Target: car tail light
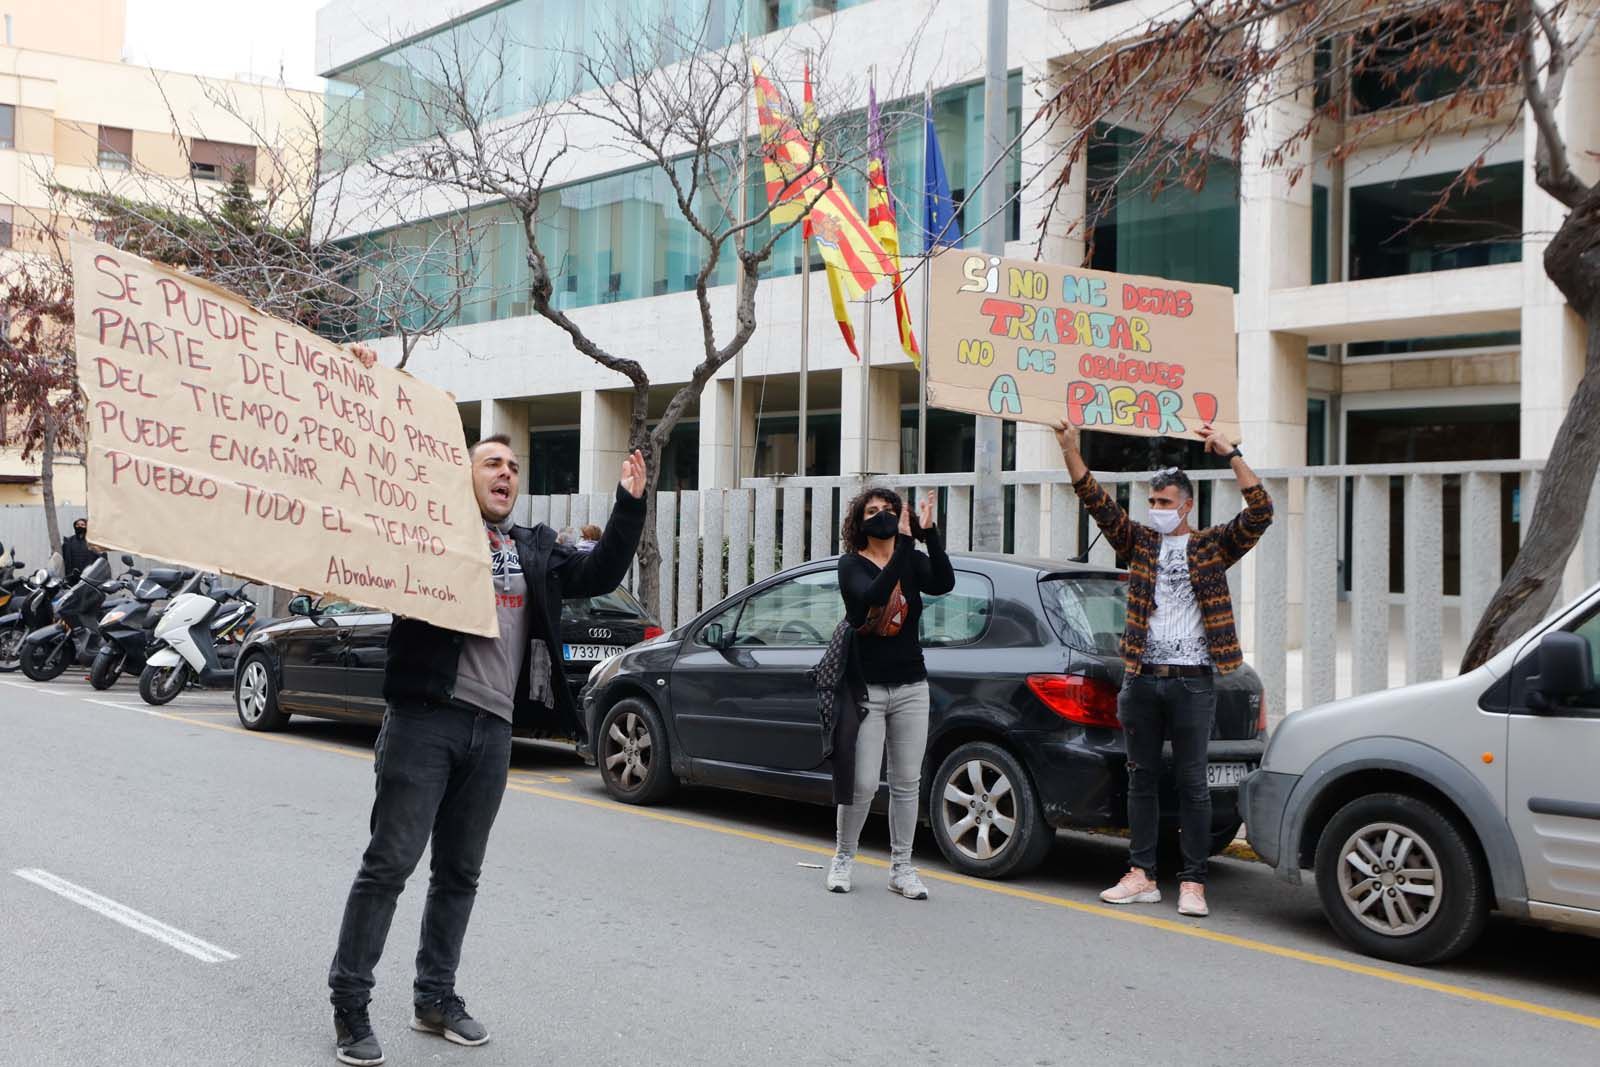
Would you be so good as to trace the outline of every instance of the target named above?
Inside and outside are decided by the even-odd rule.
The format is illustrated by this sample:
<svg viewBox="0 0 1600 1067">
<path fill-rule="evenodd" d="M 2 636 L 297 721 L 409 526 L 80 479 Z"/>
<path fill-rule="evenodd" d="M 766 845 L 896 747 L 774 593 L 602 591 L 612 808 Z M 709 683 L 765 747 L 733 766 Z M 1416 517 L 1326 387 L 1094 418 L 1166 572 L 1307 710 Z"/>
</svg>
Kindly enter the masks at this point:
<svg viewBox="0 0 1600 1067">
<path fill-rule="evenodd" d="M 1117 716 L 1117 690 L 1107 682 L 1074 675 L 1048 674 L 1034 674 L 1027 677 L 1027 683 L 1031 691 L 1052 711 L 1064 718 L 1082 725 L 1114 729 L 1122 729 Z"/>
<path fill-rule="evenodd" d="M 647 625 L 644 630 L 644 635 L 643 640 L 650 640 L 663 635 L 664 631 L 662 627 L 654 625 Z"/>
</svg>

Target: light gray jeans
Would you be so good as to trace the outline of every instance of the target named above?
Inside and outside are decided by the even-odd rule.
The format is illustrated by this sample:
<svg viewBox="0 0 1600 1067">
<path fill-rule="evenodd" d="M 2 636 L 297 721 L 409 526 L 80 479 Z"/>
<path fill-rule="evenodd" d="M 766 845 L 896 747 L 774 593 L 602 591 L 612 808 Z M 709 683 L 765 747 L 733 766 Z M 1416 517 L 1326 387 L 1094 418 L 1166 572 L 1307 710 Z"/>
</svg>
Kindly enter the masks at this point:
<svg viewBox="0 0 1600 1067">
<path fill-rule="evenodd" d="M 916 827 L 921 767 L 925 753 L 929 719 L 929 689 L 925 681 L 901 686 L 867 685 L 867 704 L 857 739 L 853 803 L 837 807 L 837 852 L 853 858 L 877 788 L 887 745 L 887 776 L 890 792 L 889 819 L 892 862 L 897 866 L 909 864 Z"/>
</svg>

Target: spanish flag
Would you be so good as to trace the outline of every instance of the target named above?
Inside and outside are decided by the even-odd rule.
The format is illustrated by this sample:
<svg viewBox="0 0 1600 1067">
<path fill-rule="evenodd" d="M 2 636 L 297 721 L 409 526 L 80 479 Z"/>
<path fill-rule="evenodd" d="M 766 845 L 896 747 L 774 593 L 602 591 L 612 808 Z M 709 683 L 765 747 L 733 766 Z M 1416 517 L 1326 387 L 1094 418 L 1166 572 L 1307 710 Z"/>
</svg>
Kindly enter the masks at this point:
<svg viewBox="0 0 1600 1067">
<path fill-rule="evenodd" d="M 761 134 L 764 169 L 772 221 L 780 225 L 804 216 L 803 233 L 808 240 L 814 238 L 826 268 L 835 315 L 848 348 L 860 359 L 846 301 L 861 298 L 879 281 L 894 274 L 897 266 L 840 188 L 829 177 L 817 129 L 809 66 L 806 70 L 804 131 L 782 111 L 781 98 L 770 81 L 762 73 L 759 64 L 753 64 L 755 95 Z"/>
<path fill-rule="evenodd" d="M 892 264 L 893 298 L 900 340 L 903 349 L 914 365 L 921 368 L 921 355 L 912 328 L 909 304 L 902 282 L 899 266 L 899 243 L 896 216 L 886 176 L 886 151 L 874 86 L 869 86 L 868 132 L 869 146 L 868 187 L 868 223 Z"/>
</svg>

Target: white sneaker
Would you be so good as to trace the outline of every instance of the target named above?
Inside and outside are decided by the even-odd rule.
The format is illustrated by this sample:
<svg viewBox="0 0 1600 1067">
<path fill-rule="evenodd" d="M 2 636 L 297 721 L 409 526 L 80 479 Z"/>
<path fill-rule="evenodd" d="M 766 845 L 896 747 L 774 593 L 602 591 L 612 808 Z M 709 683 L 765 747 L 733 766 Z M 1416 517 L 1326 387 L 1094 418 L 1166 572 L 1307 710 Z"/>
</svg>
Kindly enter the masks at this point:
<svg viewBox="0 0 1600 1067">
<path fill-rule="evenodd" d="M 927 900 L 929 895 L 927 889 L 920 879 L 915 868 L 908 865 L 906 866 L 893 868 L 887 888 L 891 891 L 911 900 Z"/>
<path fill-rule="evenodd" d="M 1100 896 L 1104 902 L 1120 905 L 1143 903 L 1155 903 L 1161 900 L 1160 890 L 1155 882 L 1149 878 L 1143 870 L 1133 868 L 1116 885 L 1102 892 Z"/>
<path fill-rule="evenodd" d="M 826 881 L 827 888 L 830 892 L 841 893 L 849 893 L 852 887 L 851 876 L 853 865 L 853 857 L 836 853 L 832 860 Z"/>
<path fill-rule="evenodd" d="M 1205 895 L 1205 888 L 1203 884 L 1191 882 L 1184 882 L 1180 885 L 1178 909 L 1180 915 L 1192 917 L 1206 917 L 1210 914 Z"/>
</svg>

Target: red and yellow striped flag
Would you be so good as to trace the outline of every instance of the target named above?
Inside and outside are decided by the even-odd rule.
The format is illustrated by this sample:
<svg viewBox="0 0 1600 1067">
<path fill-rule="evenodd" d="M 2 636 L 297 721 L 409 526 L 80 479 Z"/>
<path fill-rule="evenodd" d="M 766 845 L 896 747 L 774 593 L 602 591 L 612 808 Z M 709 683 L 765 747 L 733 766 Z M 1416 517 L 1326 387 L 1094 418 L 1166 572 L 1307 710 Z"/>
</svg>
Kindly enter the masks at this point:
<svg viewBox="0 0 1600 1067">
<path fill-rule="evenodd" d="M 893 299 L 901 346 L 914 365 L 920 368 L 922 356 L 913 332 L 908 298 L 903 286 L 899 266 L 899 246 L 896 216 L 886 176 L 886 152 L 874 86 L 869 86 L 868 136 L 869 140 L 868 189 L 868 223 L 892 264 Z"/>
<path fill-rule="evenodd" d="M 772 221 L 779 225 L 804 216 L 804 237 L 814 238 L 827 270 L 832 304 L 847 346 L 859 359 L 846 301 L 863 297 L 878 281 L 891 276 L 896 265 L 841 189 L 832 182 L 822 157 L 822 147 L 817 135 L 809 68 L 805 70 L 806 132 L 781 111 L 780 97 L 757 63 L 753 64 L 756 102 L 761 132 L 764 168 Z"/>
</svg>

